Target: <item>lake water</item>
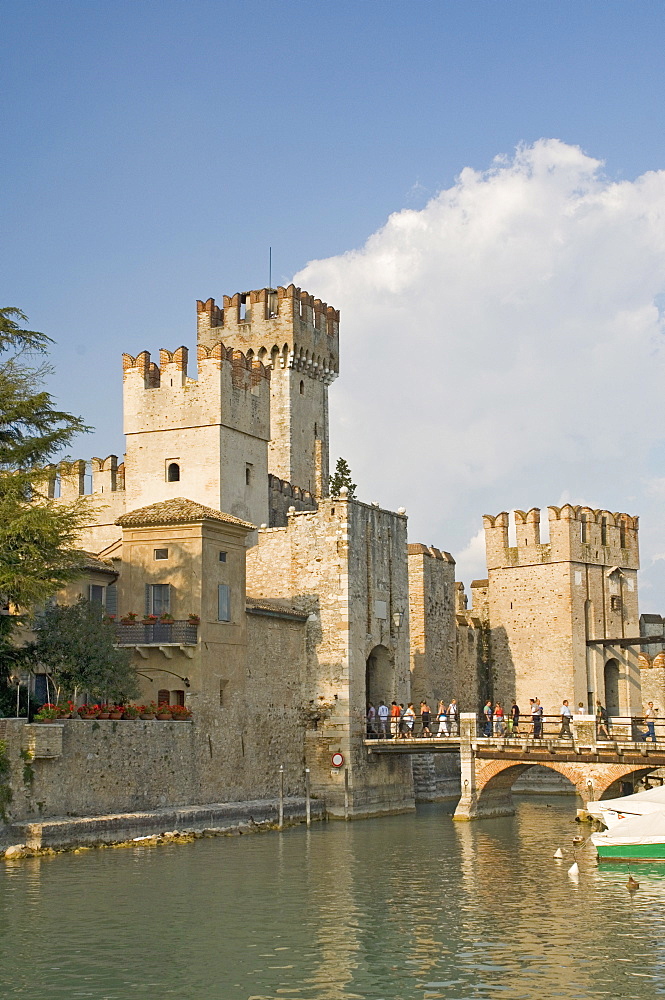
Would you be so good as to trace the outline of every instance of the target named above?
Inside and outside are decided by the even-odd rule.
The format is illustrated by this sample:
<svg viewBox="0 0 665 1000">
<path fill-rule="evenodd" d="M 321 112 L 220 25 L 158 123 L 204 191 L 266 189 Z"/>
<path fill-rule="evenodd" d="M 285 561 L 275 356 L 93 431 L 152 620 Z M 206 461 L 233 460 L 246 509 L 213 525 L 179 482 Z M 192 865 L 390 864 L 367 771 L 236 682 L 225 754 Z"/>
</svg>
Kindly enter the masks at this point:
<svg viewBox="0 0 665 1000">
<path fill-rule="evenodd" d="M 126 1000 L 173 998 L 180 1000 L 411 1000 L 487 998 L 654 998 L 665 994 L 665 866 L 633 866 L 632 874 L 642 882 L 636 894 L 628 893 L 624 867 L 598 868 L 590 846 L 579 851 L 580 881 L 569 878 L 573 835 L 579 833 L 572 799 L 530 799 L 521 801 L 516 817 L 458 825 L 443 806 L 422 807 L 417 814 L 349 824 L 332 823 L 274 833 L 201 840 L 185 845 L 104 850 L 17 861 L 0 866 L 0 998 Z M 551 857 L 559 845 L 568 853 L 562 863 Z"/>
</svg>

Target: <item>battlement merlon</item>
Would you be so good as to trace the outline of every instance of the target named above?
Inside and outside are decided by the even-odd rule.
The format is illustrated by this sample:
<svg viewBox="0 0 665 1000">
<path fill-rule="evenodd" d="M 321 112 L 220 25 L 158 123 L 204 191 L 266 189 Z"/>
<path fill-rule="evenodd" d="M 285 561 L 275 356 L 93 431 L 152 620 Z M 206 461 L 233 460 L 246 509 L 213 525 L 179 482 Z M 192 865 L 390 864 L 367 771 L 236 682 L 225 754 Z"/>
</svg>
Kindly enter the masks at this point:
<svg viewBox="0 0 665 1000">
<path fill-rule="evenodd" d="M 180 387 L 196 381 L 187 377 L 188 363 L 188 349 L 182 346 L 171 352 L 165 349 L 160 349 L 160 365 L 153 363 L 149 351 L 140 352 L 136 357 L 126 353 L 122 355 L 123 369 L 123 380 L 135 379 L 144 389 L 157 389 L 163 386 Z M 237 388 L 245 387 L 245 382 L 252 388 L 258 385 L 263 379 L 269 382 L 271 369 L 250 352 L 245 353 L 232 347 L 226 347 L 220 340 L 209 346 L 199 345 L 197 351 L 198 374 L 200 379 L 212 367 L 220 368 L 224 362 L 231 366 L 233 386 Z"/>
<path fill-rule="evenodd" d="M 487 564 L 489 570 L 514 566 L 566 561 L 631 569 L 639 569 L 638 517 L 623 513 L 567 504 L 561 507 L 549 506 L 548 511 L 550 542 L 543 544 L 540 540 L 540 510 L 533 508 L 529 512 L 514 511 L 517 546 L 508 546 L 509 514 L 505 511 L 495 516 L 487 515 L 483 517 L 486 544 Z"/>
<path fill-rule="evenodd" d="M 213 298 L 197 302 L 198 343 L 208 345 L 219 337 L 222 329 L 225 342 L 252 354 L 274 369 L 294 368 L 327 382 L 333 381 L 339 373 L 339 311 L 292 284 L 274 289 L 265 288 L 223 297 L 223 308 L 218 307 Z"/>
<path fill-rule="evenodd" d="M 48 497 L 53 498 L 57 496 L 64 502 L 72 502 L 87 493 L 85 480 L 87 473 L 88 463 L 84 458 L 71 461 L 63 460 L 56 464 L 50 464 L 44 467 L 48 474 Z M 104 458 L 93 457 L 90 461 L 92 487 L 91 492 L 95 494 L 117 492 L 123 492 L 125 488 L 124 476 L 125 468 L 124 463 L 118 463 L 117 455 L 110 455 Z"/>
</svg>

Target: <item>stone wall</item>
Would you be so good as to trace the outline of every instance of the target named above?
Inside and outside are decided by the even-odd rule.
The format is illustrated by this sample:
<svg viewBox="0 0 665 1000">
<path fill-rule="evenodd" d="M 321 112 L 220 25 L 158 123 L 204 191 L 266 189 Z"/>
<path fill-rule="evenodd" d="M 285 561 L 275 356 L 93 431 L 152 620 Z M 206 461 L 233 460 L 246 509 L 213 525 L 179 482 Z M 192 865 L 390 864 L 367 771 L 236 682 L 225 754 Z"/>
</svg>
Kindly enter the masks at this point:
<svg viewBox="0 0 665 1000">
<path fill-rule="evenodd" d="M 617 705 L 610 708 L 614 714 L 633 715 L 640 701 L 637 655 L 633 648 L 587 647 L 587 640 L 638 635 L 637 570 L 639 564 L 636 517 L 568 506 L 549 508 L 550 542 L 540 542 L 540 511 L 515 512 L 517 546 L 508 545 L 508 513 L 484 517 L 489 578 L 489 609 L 495 698 L 508 705 L 514 696 L 523 707 L 530 697 L 539 697 L 547 714 L 556 713 L 565 697 L 573 704 L 611 700 L 605 684 L 605 665 L 612 659 L 618 675 Z"/>
<path fill-rule="evenodd" d="M 455 564 L 451 555 L 436 548 L 417 543 L 408 545 L 410 654 L 411 656 L 411 698 L 418 711 L 421 700 L 429 701 L 433 712 L 439 699 L 445 700 L 447 705 L 453 695 L 458 698 L 456 670 L 455 599 Z"/>
<path fill-rule="evenodd" d="M 346 499 L 322 499 L 317 513 L 291 513 L 287 527 L 260 531 L 257 546 L 247 552 L 247 593 L 256 598 L 283 598 L 308 615 L 307 662 L 304 683 L 304 701 L 322 709 L 317 727 L 306 732 L 306 757 L 312 772 L 312 787 L 327 800 L 331 812 L 341 814 L 344 807 L 344 775 L 330 767 L 333 752 L 342 752 L 349 771 L 350 809 L 355 816 L 414 807 L 410 761 L 369 758 L 363 746 L 367 697 L 378 699 L 406 701 L 409 690 L 408 578 L 406 552 L 406 519 L 401 515 Z"/>
</svg>

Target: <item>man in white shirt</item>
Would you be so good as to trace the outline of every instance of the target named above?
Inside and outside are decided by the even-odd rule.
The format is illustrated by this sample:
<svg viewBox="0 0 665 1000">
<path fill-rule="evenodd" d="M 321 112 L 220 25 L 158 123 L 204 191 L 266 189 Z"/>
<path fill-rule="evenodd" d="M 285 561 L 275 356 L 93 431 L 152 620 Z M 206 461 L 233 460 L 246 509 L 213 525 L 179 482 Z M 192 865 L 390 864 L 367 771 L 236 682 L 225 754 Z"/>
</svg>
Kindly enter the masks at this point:
<svg viewBox="0 0 665 1000">
<path fill-rule="evenodd" d="M 380 738 L 386 738 L 388 725 L 389 709 L 387 705 L 385 705 L 384 701 L 380 701 L 377 714 L 378 714 L 379 722 Z"/>
<path fill-rule="evenodd" d="M 570 727 L 570 723 L 572 719 L 572 713 L 570 709 L 568 700 L 563 700 L 562 706 L 560 712 L 562 722 L 559 734 L 559 738 L 572 738 L 572 735 Z"/>
</svg>

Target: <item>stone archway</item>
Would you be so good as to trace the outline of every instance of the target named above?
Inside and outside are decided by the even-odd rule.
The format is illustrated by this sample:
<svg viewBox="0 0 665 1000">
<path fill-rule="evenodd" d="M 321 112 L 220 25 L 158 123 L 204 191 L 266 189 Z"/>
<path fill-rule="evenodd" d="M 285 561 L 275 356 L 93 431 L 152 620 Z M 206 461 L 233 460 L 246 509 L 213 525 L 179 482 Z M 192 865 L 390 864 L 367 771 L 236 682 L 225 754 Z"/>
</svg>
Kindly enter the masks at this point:
<svg viewBox="0 0 665 1000">
<path fill-rule="evenodd" d="M 388 706 L 395 696 L 394 687 L 394 663 L 389 651 L 384 645 L 377 645 L 371 651 L 366 661 L 365 688 L 365 699 L 367 703 L 372 702 L 376 708 L 382 699 Z"/>
</svg>

